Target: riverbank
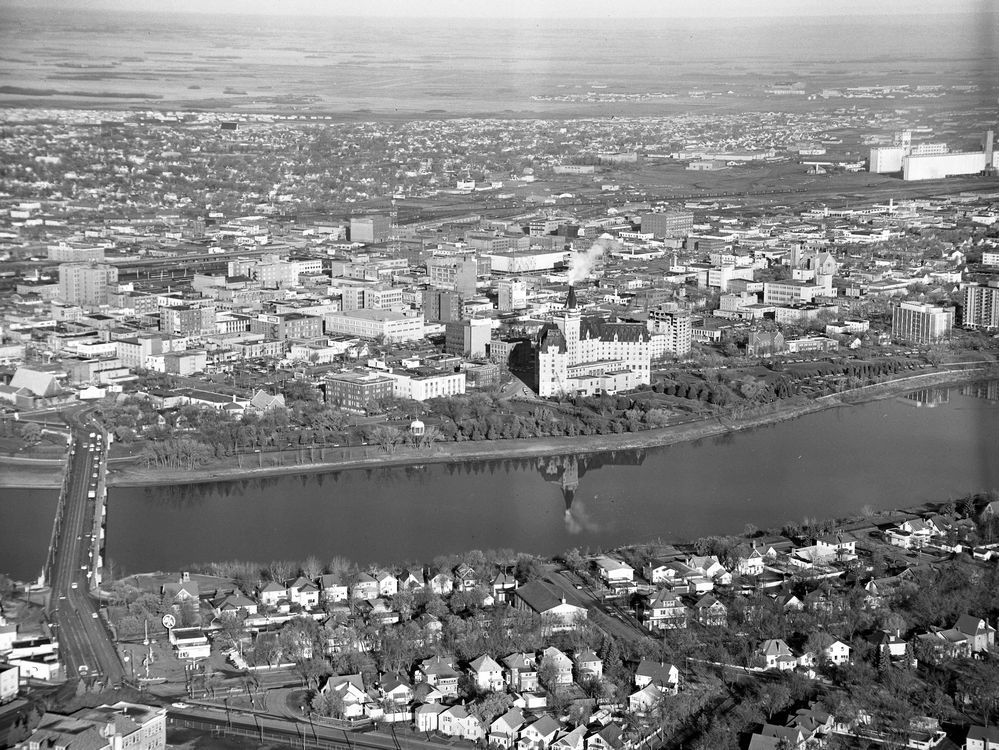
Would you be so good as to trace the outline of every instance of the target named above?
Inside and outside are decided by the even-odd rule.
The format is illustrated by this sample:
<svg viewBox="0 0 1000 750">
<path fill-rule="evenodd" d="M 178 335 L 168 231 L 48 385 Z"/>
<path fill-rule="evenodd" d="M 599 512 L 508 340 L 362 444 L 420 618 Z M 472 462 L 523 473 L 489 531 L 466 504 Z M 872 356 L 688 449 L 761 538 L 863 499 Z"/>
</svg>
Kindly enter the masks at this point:
<svg viewBox="0 0 1000 750">
<path fill-rule="evenodd" d="M 441 463 L 576 454 L 580 455 L 618 450 L 643 449 L 696 441 L 782 422 L 827 409 L 853 405 L 896 396 L 921 388 L 952 386 L 996 376 L 996 365 L 986 364 L 980 367 L 942 370 L 938 369 L 810 400 L 794 398 L 759 407 L 749 414 L 736 418 L 714 416 L 682 424 L 634 433 L 441 443 L 425 448 L 397 447 L 390 453 L 376 446 L 338 450 L 338 456 L 317 461 L 309 460 L 309 448 L 296 453 L 297 462 L 268 465 L 263 454 L 250 454 L 239 459 L 233 458 L 198 469 L 168 469 L 140 466 L 133 459 L 111 461 L 107 485 L 115 487 L 191 484 L 261 477 L 321 473 L 363 468 L 383 468 Z M 44 466 L 0 458 L 0 487 L 21 488 L 59 488 L 62 479 L 61 461 Z"/>
<path fill-rule="evenodd" d="M 795 419 L 810 413 L 897 396 L 920 388 L 951 386 L 996 376 L 996 366 L 927 372 L 810 400 L 794 398 L 759 407 L 754 412 L 736 419 L 715 416 L 679 425 L 633 433 L 563 437 L 556 437 L 436 444 L 429 448 L 397 448 L 389 454 L 377 446 L 366 446 L 366 454 L 318 462 L 304 461 L 289 465 L 259 466 L 218 465 L 191 470 L 161 469 L 136 466 L 112 466 L 108 476 L 108 485 L 114 487 L 189 484 L 273 476 L 320 473 L 363 468 L 383 468 L 441 463 L 520 458 L 573 454 L 580 455 L 618 450 L 643 449 L 696 441 Z M 244 464 L 254 459 L 247 457 Z"/>
</svg>

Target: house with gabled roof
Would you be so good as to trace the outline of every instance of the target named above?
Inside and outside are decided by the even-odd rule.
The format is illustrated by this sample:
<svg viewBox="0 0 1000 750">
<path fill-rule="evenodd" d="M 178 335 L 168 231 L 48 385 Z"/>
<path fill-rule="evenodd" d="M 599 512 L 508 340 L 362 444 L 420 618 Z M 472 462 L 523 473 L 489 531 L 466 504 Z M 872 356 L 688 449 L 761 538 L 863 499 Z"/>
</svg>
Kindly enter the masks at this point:
<svg viewBox="0 0 1000 750">
<path fill-rule="evenodd" d="M 634 676 L 634 683 L 637 688 L 642 688 L 652 684 L 676 694 L 678 690 L 679 680 L 679 670 L 675 665 L 644 659 L 637 665 Z"/>
<path fill-rule="evenodd" d="M 372 699 L 364 688 L 363 680 L 361 674 L 351 674 L 349 675 L 334 675 L 329 678 L 320 690 L 324 694 L 334 693 L 340 696 L 343 706 L 343 718 L 358 718 L 364 716 L 366 704 Z"/>
<path fill-rule="evenodd" d="M 763 642 L 758 649 L 758 653 L 762 655 L 765 661 L 765 665 L 767 669 L 777 669 L 781 671 L 793 670 L 797 665 L 798 661 L 785 641 L 781 639 L 770 639 Z"/>
<path fill-rule="evenodd" d="M 468 713 L 464 705 L 457 704 L 447 708 L 438 715 L 438 731 L 445 735 L 462 738 L 471 742 L 476 742 L 486 736 L 486 729 L 479 718 Z"/>
<path fill-rule="evenodd" d="M 587 729 L 586 725 L 581 725 L 569 730 L 558 734 L 556 740 L 550 744 L 551 750 L 585 750 Z"/>
<path fill-rule="evenodd" d="M 360 572 L 352 588 L 352 596 L 356 599 L 373 599 L 377 598 L 379 589 L 378 582 L 372 574 L 365 572 Z"/>
<path fill-rule="evenodd" d="M 317 607 L 319 603 L 320 594 L 320 590 L 316 583 L 310 579 L 303 576 L 300 576 L 286 585 L 287 595 L 290 601 L 306 609 L 311 609 Z"/>
<path fill-rule="evenodd" d="M 445 711 L 447 707 L 439 703 L 432 702 L 421 704 L 414 709 L 414 722 L 418 731 L 425 732 L 437 731 L 439 726 L 439 715 Z"/>
<path fill-rule="evenodd" d="M 321 600 L 330 603 L 347 602 L 349 592 L 347 584 L 338 575 L 330 574 L 324 574 L 319 577 L 318 584 L 321 594 Z"/>
<path fill-rule="evenodd" d="M 688 617 L 688 612 L 687 608 L 675 593 L 667 589 L 663 589 L 648 598 L 642 610 L 641 619 L 646 628 L 654 631 L 670 629 L 687 629 Z"/>
<path fill-rule="evenodd" d="M 621 750 L 627 746 L 624 735 L 624 730 L 618 723 L 611 722 L 588 736 L 586 740 L 586 750 Z"/>
<path fill-rule="evenodd" d="M 434 593 L 440 596 L 443 596 L 451 593 L 454 587 L 454 581 L 449 573 L 442 571 L 434 571 L 428 570 L 425 576 L 425 582 L 428 588 Z"/>
<path fill-rule="evenodd" d="M 814 639 L 818 653 L 804 653 L 800 659 L 800 663 L 810 666 L 826 663 L 837 665 L 849 663 L 851 650 L 848 644 L 825 631 L 820 631 Z"/>
<path fill-rule="evenodd" d="M 490 725 L 487 740 L 490 745 L 495 745 L 502 748 L 510 748 L 515 744 L 520 730 L 525 724 L 525 718 L 524 713 L 520 708 L 512 707 L 505 713 L 493 721 Z"/>
<path fill-rule="evenodd" d="M 519 584 L 515 576 L 508 571 L 499 571 L 490 582 L 493 595 L 497 603 L 509 602 L 512 594 L 518 589 Z"/>
<path fill-rule="evenodd" d="M 544 649 L 539 660 L 540 669 L 553 668 L 555 675 L 555 683 L 558 685 L 567 685 L 572 684 L 573 680 L 572 672 L 573 668 L 573 663 L 567 655 L 557 648 L 551 646 Z"/>
<path fill-rule="evenodd" d="M 687 566 L 693 570 L 710 579 L 716 584 L 721 585 L 729 585 L 732 581 L 732 577 L 728 570 L 721 564 L 716 555 L 696 556 L 689 556 L 685 561 Z"/>
<path fill-rule="evenodd" d="M 475 589 L 478 584 L 478 576 L 474 568 L 466 563 L 462 563 L 454 568 L 454 574 L 455 586 L 457 590 L 465 592 Z"/>
<path fill-rule="evenodd" d="M 648 684 L 629 695 L 628 700 L 628 708 L 630 712 L 639 716 L 644 716 L 654 709 L 663 699 L 664 691 L 658 686 L 654 684 Z"/>
<path fill-rule="evenodd" d="M 748 576 L 758 576 L 764 573 L 764 556 L 757 548 L 756 543 L 754 543 L 749 552 L 737 558 L 735 569 L 739 575 Z"/>
<path fill-rule="evenodd" d="M 996 629 L 985 620 L 969 614 L 963 614 L 958 619 L 954 628 L 968 638 L 972 653 L 979 653 L 987 650 L 996 643 Z"/>
<path fill-rule="evenodd" d="M 166 583 L 161 586 L 161 596 L 165 597 L 172 603 L 180 603 L 186 601 L 198 601 L 200 594 L 200 586 L 198 581 L 192 581 L 184 576 L 188 574 L 183 574 L 180 581 L 173 583 Z"/>
<path fill-rule="evenodd" d="M 588 617 L 586 608 L 567 601 L 565 594 L 554 589 L 542 581 L 531 581 L 513 592 L 510 602 L 515 609 L 534 612 L 541 617 L 543 633 L 550 633 L 574 629 Z"/>
<path fill-rule="evenodd" d="M 216 617 L 221 617 L 228 614 L 241 616 L 254 615 L 258 614 L 258 604 L 254 601 L 240 592 L 226 595 L 217 599 L 212 602 L 213 612 Z"/>
<path fill-rule="evenodd" d="M 415 672 L 415 679 L 419 682 L 426 682 L 439 690 L 443 695 L 456 697 L 458 693 L 458 682 L 460 674 L 455 668 L 453 659 L 439 655 L 422 661 Z"/>
<path fill-rule="evenodd" d="M 987 726 L 977 725 L 975 726 L 970 726 L 967 732 L 966 738 L 963 750 L 1000 750 L 1000 729 L 996 726 Z"/>
<path fill-rule="evenodd" d="M 577 676 L 578 681 L 583 682 L 594 679 L 601 679 L 603 676 L 603 660 L 590 649 L 585 649 L 574 654 L 573 661 Z"/>
<path fill-rule="evenodd" d="M 498 692 L 504 689 L 503 669 L 489 654 L 484 654 L 469 663 L 468 674 L 479 690 L 483 691 Z"/>
<path fill-rule="evenodd" d="M 260 388 L 252 397 L 246 407 L 246 410 L 254 413 L 261 414 L 278 409 L 284 409 L 286 405 L 284 396 L 281 394 L 270 394 Z"/>
<path fill-rule="evenodd" d="M 401 591 L 406 590 L 413 591 L 422 590 L 425 586 L 422 575 L 418 575 L 413 571 L 405 568 L 397 577 L 397 589 Z"/>
<path fill-rule="evenodd" d="M 716 597 L 710 593 L 704 595 L 695 603 L 694 608 L 695 618 L 698 623 L 704 626 L 715 627 L 721 627 L 726 625 L 728 613 L 727 609 L 723 603 Z"/>
<path fill-rule="evenodd" d="M 526 653 L 514 653 L 504 658 L 503 662 L 507 672 L 507 683 L 514 692 L 532 692 L 538 689 L 538 671 L 534 655 Z"/>
<path fill-rule="evenodd" d="M 258 589 L 258 598 L 263 605 L 271 607 L 277 606 L 280 601 L 287 599 L 287 591 L 284 586 L 274 581 L 270 581 Z"/>
<path fill-rule="evenodd" d="M 558 722 L 551 716 L 546 714 L 521 729 L 517 743 L 518 750 L 546 750 L 555 739 L 560 729 Z"/>
</svg>

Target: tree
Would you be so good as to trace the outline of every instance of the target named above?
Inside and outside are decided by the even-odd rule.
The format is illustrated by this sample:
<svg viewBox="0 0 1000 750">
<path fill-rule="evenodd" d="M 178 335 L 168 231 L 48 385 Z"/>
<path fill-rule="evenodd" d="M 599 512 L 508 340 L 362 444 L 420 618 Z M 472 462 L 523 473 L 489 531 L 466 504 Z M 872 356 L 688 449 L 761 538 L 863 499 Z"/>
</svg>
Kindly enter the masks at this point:
<svg viewBox="0 0 1000 750">
<path fill-rule="evenodd" d="M 42 430 L 41 426 L 34 422 L 25 422 L 20 429 L 20 436 L 27 444 L 32 445 L 40 441 L 41 440 Z"/>
<path fill-rule="evenodd" d="M 330 674 L 330 665 L 325 659 L 313 657 L 308 659 L 297 661 L 295 667 L 295 671 L 303 681 L 303 684 L 311 689 L 316 689 L 324 676 Z"/>
<path fill-rule="evenodd" d="M 344 713 L 344 703 L 340 694 L 333 690 L 329 690 L 325 692 L 318 692 L 311 701 L 311 710 L 322 717 L 342 718 Z"/>
<path fill-rule="evenodd" d="M 303 563 L 301 570 L 303 576 L 310 579 L 316 579 L 322 574 L 323 568 L 322 564 L 316 556 L 309 556 Z"/>
<path fill-rule="evenodd" d="M 372 432 L 371 439 L 382 448 L 385 452 L 390 453 L 394 451 L 397 444 L 401 443 L 403 438 L 401 431 L 396 428 L 386 425 L 378 425 Z"/>
</svg>

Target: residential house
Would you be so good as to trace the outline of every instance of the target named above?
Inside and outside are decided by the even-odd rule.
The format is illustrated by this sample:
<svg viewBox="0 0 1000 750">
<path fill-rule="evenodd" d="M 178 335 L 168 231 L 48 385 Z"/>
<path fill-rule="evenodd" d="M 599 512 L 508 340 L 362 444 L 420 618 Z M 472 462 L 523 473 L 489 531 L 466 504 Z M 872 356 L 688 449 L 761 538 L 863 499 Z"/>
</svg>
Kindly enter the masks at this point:
<svg viewBox="0 0 1000 750">
<path fill-rule="evenodd" d="M 750 743 L 747 749 L 760 750 L 774 750 L 781 747 L 796 748 L 804 747 L 805 735 L 798 727 L 788 727 L 770 724 L 764 724 L 763 728 L 751 736 Z"/>
<path fill-rule="evenodd" d="M 438 731 L 446 735 L 461 738 L 475 743 L 486 736 L 486 729 L 479 718 L 468 713 L 464 705 L 458 704 L 447 708 L 438 715 Z"/>
<path fill-rule="evenodd" d="M 554 670 L 554 680 L 556 685 L 570 685 L 573 681 L 573 663 L 569 657 L 557 648 L 553 647 L 547 647 L 542 652 L 539 669 L 542 670 L 550 669 Z"/>
<path fill-rule="evenodd" d="M 643 577 L 649 582 L 653 584 L 670 584 L 674 582 L 676 574 L 676 570 L 669 566 L 668 563 L 660 560 L 652 559 L 645 563 L 643 567 Z"/>
<path fill-rule="evenodd" d="M 493 595 L 497 603 L 503 603 L 509 601 L 513 593 L 518 589 L 519 585 L 518 581 L 512 573 L 504 571 L 500 571 L 495 575 L 490 583 Z"/>
<path fill-rule="evenodd" d="M 594 679 L 601 679 L 603 676 L 603 661 L 592 651 L 588 649 L 576 653 L 573 658 L 575 668 L 578 682 L 583 682 Z"/>
<path fill-rule="evenodd" d="M 674 665 L 657 662 L 647 659 L 642 659 L 637 666 L 634 675 L 634 683 L 637 688 L 642 688 L 652 684 L 676 694 L 678 690 L 679 680 L 679 669 Z"/>
<path fill-rule="evenodd" d="M 413 571 L 407 570 L 403 570 L 397 577 L 397 589 L 401 591 L 406 590 L 413 591 L 422 590 L 425 586 L 422 576 L 417 576 Z"/>
<path fill-rule="evenodd" d="M 236 593 L 226 595 L 212 602 L 213 612 L 216 617 L 221 617 L 225 615 L 236 615 L 242 617 L 258 614 L 258 603 L 238 591 Z"/>
<path fill-rule="evenodd" d="M 856 549 L 856 541 L 852 538 L 839 533 L 822 536 L 816 539 L 814 546 L 820 551 L 829 554 L 832 558 L 838 562 L 846 562 L 857 558 Z"/>
<path fill-rule="evenodd" d="M 676 594 L 669 590 L 663 589 L 648 599 L 642 611 L 642 622 L 649 630 L 683 629 L 687 627 L 688 619 L 688 612 L 687 608 Z"/>
<path fill-rule="evenodd" d="M 518 750 L 546 750 L 555 739 L 560 729 L 558 722 L 551 716 L 547 714 L 522 728 L 517 743 Z"/>
<path fill-rule="evenodd" d="M 868 636 L 867 640 L 877 647 L 878 652 L 886 650 L 891 658 L 902 658 L 906 656 L 907 650 L 907 642 L 901 638 L 898 632 L 894 633 L 886 630 L 879 630 Z"/>
<path fill-rule="evenodd" d="M 198 581 L 191 581 L 186 573 L 181 575 L 181 580 L 176 583 L 168 583 L 161 586 L 161 595 L 171 604 L 178 604 L 189 601 L 198 602 L 200 594 L 200 587 Z"/>
<path fill-rule="evenodd" d="M 971 726 L 968 730 L 963 750 L 1000 750 L 1000 729 L 996 726 Z"/>
<path fill-rule="evenodd" d="M 613 721 L 587 737 L 586 744 L 586 750 L 621 750 L 627 746 L 623 728 Z"/>
<path fill-rule="evenodd" d="M 393 597 L 398 591 L 398 580 L 391 572 L 382 570 L 374 574 L 378 587 L 378 593 L 380 597 Z"/>
<path fill-rule="evenodd" d="M 813 664 L 826 663 L 830 663 L 836 665 L 840 665 L 848 663 L 850 659 L 850 648 L 847 644 L 826 632 L 819 632 L 814 640 L 819 652 L 811 655 Z"/>
<path fill-rule="evenodd" d="M 757 548 L 756 544 L 753 544 L 752 549 L 744 555 L 740 555 L 737 559 L 735 567 L 737 574 L 744 576 L 758 576 L 763 574 L 765 561 L 763 555 Z"/>
<path fill-rule="evenodd" d="M 405 680 L 398 676 L 383 675 L 379 683 L 379 691 L 382 698 L 387 701 L 397 706 L 405 706 L 412 702 L 414 697 L 414 691 L 412 686 Z"/>
<path fill-rule="evenodd" d="M 447 707 L 438 703 L 424 703 L 415 708 L 414 713 L 414 722 L 417 730 L 423 732 L 430 732 L 437 731 L 439 726 L 439 715 L 445 711 Z"/>
<path fill-rule="evenodd" d="M 538 674 L 534 656 L 526 653 L 514 653 L 502 659 L 507 671 L 507 681 L 510 688 L 515 692 L 534 692 L 538 687 Z"/>
<path fill-rule="evenodd" d="M 356 599 L 376 599 L 379 595 L 379 588 L 377 579 L 371 574 L 363 572 L 358 575 L 352 589 L 352 596 Z"/>
<path fill-rule="evenodd" d="M 800 612 L 804 610 L 805 606 L 802 600 L 797 596 L 793 594 L 787 594 L 781 601 L 781 606 L 784 611 L 789 612 Z"/>
<path fill-rule="evenodd" d="M 972 653 L 977 653 L 985 651 L 996 643 L 996 629 L 990 625 L 983 619 L 967 614 L 963 614 L 958 619 L 954 627 L 958 631 L 963 634 L 969 639 Z"/>
<path fill-rule="evenodd" d="M 488 744 L 507 749 L 511 748 L 515 744 L 519 732 L 525 723 L 524 713 L 520 708 L 512 707 L 504 714 L 496 719 L 491 723 L 487 737 Z"/>
<path fill-rule="evenodd" d="M 634 576 L 634 569 L 630 566 L 621 561 L 603 555 L 596 558 L 594 562 L 602 581 L 609 587 L 615 587 L 633 582 Z"/>
<path fill-rule="evenodd" d="M 637 715 L 642 716 L 651 712 L 662 702 L 667 691 L 654 684 L 649 684 L 628 696 L 628 705 L 629 711 Z"/>
<path fill-rule="evenodd" d="M 833 730 L 835 723 L 833 715 L 826 711 L 816 702 L 811 702 L 807 707 L 797 709 L 794 715 L 786 722 L 787 726 L 798 728 L 808 740 L 814 740 L 818 742 L 820 737 L 828 734 Z"/>
<path fill-rule="evenodd" d="M 285 587 L 277 582 L 271 581 L 258 589 L 258 599 L 264 605 L 270 607 L 276 607 L 280 601 L 287 599 L 287 591 Z"/>
<path fill-rule="evenodd" d="M 390 604 L 386 599 L 380 597 L 372 600 L 362 600 L 359 605 L 358 610 L 367 620 L 370 623 L 382 625 L 390 625 L 400 622 L 401 618 L 399 612 L 393 610 Z"/>
<path fill-rule="evenodd" d="M 923 549 L 933 537 L 939 535 L 942 531 L 931 521 L 926 521 L 922 519 L 911 519 L 901 523 L 896 526 L 885 531 L 885 538 L 891 545 L 907 549 Z"/>
<path fill-rule="evenodd" d="M 717 598 L 712 594 L 705 594 L 695 603 L 694 607 L 695 617 L 698 623 L 704 626 L 719 627 L 726 625 L 728 612 L 726 606 Z"/>
<path fill-rule="evenodd" d="M 371 699 L 369 695 L 365 690 L 361 674 L 352 674 L 350 675 L 335 675 L 330 677 L 319 691 L 325 695 L 332 693 L 339 695 L 343 706 L 343 717 L 348 719 L 361 718 L 365 713 L 365 708 Z"/>
<path fill-rule="evenodd" d="M 554 742 L 550 746 L 551 750 L 585 750 L 586 742 L 587 727 L 582 725 L 570 730 L 559 734 Z"/>
<path fill-rule="evenodd" d="M 574 629 L 587 618 L 587 611 L 584 607 L 568 602 L 563 592 L 558 592 L 542 581 L 532 581 L 514 591 L 510 601 L 514 608 L 538 614 L 542 621 L 542 632 L 549 633 Z"/>
<path fill-rule="evenodd" d="M 454 587 L 454 581 L 451 576 L 443 571 L 428 571 L 425 579 L 427 587 L 434 593 L 440 596 L 443 596 L 451 593 Z"/>
<path fill-rule="evenodd" d="M 458 687 L 459 673 L 454 667 L 454 661 L 451 657 L 436 656 L 425 660 L 418 666 L 415 677 L 417 681 L 426 682 L 435 687 L 445 696 L 458 697 Z"/>
<path fill-rule="evenodd" d="M 732 581 L 732 576 L 719 561 L 717 556 L 712 555 L 708 556 L 689 556 L 686 561 L 686 565 L 693 570 L 708 578 L 718 585 L 729 585 Z"/>
<path fill-rule="evenodd" d="M 469 564 L 463 563 L 454 568 L 454 574 L 455 586 L 457 590 L 465 592 L 473 590 L 478 584 L 478 577 L 475 570 Z"/>
<path fill-rule="evenodd" d="M 313 581 L 307 578 L 300 576 L 286 586 L 289 600 L 298 605 L 306 609 L 312 609 L 318 606 L 320 595 L 320 589 Z"/>
<path fill-rule="evenodd" d="M 470 662 L 468 671 L 471 678 L 480 691 L 498 692 L 504 690 L 503 668 L 487 653 Z"/>
<path fill-rule="evenodd" d="M 424 613 L 415 620 L 420 627 L 423 636 L 422 639 L 423 645 L 435 643 L 441 640 L 443 627 L 440 619 L 428 613 Z"/>
<path fill-rule="evenodd" d="M 797 660 L 792 653 L 791 649 L 783 639 L 770 639 L 763 642 L 758 650 L 765 660 L 765 667 L 768 669 L 777 669 L 782 671 L 793 670 L 797 664 Z"/>
<path fill-rule="evenodd" d="M 327 603 L 336 603 L 348 601 L 348 587 L 339 576 L 332 574 L 326 574 L 320 576 L 318 580 L 322 600 Z"/>
<path fill-rule="evenodd" d="M 673 571 L 671 587 L 681 593 L 685 588 L 688 593 L 697 594 L 705 593 L 713 590 L 715 585 L 713 579 L 698 570 L 693 569 L 684 562 L 674 561 L 666 564 L 667 568 Z"/>
</svg>

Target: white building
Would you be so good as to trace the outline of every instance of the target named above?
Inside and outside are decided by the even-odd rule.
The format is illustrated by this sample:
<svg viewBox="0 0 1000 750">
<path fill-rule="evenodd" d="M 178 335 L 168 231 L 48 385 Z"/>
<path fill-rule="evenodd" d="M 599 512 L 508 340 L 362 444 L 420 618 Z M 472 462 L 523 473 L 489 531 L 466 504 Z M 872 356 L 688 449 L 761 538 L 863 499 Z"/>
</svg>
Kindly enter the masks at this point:
<svg viewBox="0 0 1000 750">
<path fill-rule="evenodd" d="M 437 372 L 422 374 L 407 372 L 389 371 L 384 374 L 393 379 L 393 397 L 422 401 L 433 398 L 460 395 L 466 393 L 466 379 L 464 373 Z"/>
<path fill-rule="evenodd" d="M 406 313 L 387 310 L 371 309 L 364 309 L 329 314 L 324 316 L 325 332 L 371 339 L 383 337 L 385 341 L 395 343 L 421 339 L 424 334 L 424 318 L 422 313 Z"/>
</svg>

